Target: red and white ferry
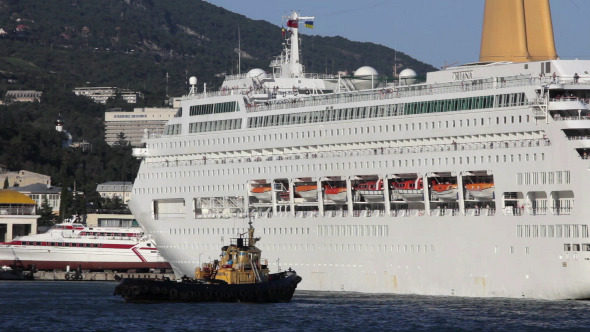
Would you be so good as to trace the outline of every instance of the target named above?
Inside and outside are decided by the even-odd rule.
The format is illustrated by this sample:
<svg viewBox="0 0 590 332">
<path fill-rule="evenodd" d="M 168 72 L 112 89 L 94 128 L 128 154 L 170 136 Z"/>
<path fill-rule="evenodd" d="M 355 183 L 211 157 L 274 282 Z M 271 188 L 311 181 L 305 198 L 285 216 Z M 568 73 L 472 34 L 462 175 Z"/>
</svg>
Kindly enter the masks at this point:
<svg viewBox="0 0 590 332">
<path fill-rule="evenodd" d="M 16 260 L 20 260 L 24 266 L 35 265 L 38 270 L 68 269 L 66 267 L 76 268 L 80 267 L 86 270 L 117 270 L 161 268 L 170 268 L 169 264 L 160 254 L 154 241 L 145 236 L 142 229 L 138 227 L 128 228 L 86 227 L 82 224 L 76 223 L 63 223 L 54 226 L 45 233 L 18 237 L 9 242 L 0 242 L 0 265 L 10 265 Z"/>
</svg>

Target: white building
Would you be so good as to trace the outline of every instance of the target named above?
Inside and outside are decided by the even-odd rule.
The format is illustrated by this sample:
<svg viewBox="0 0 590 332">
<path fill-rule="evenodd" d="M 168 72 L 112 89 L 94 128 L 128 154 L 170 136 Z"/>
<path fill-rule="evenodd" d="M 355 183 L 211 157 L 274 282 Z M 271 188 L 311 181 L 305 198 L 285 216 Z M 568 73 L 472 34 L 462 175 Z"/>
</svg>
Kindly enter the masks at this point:
<svg viewBox="0 0 590 332">
<path fill-rule="evenodd" d="M 96 190 L 102 198 L 108 198 L 112 199 L 115 197 L 121 198 L 125 205 L 127 204 L 131 196 L 132 186 L 133 188 L 133 182 L 127 181 L 112 181 L 99 184 L 98 185 Z"/>
<path fill-rule="evenodd" d="M 0 242 L 8 242 L 18 236 L 28 235 L 37 233 L 37 220 L 40 216 L 36 214 L 36 202 L 25 195 L 13 190 L 3 189 L 0 192 Z"/>
<path fill-rule="evenodd" d="M 41 91 L 27 90 L 10 90 L 6 92 L 5 98 L 7 102 L 35 102 L 35 101 L 39 102 L 41 97 L 42 93 Z"/>
<path fill-rule="evenodd" d="M 139 225 L 135 218 L 132 214 L 122 214 L 100 213 L 87 213 L 86 223 L 88 227 L 139 227 Z"/>
<path fill-rule="evenodd" d="M 8 179 L 9 186 L 20 187 L 36 183 L 40 183 L 46 185 L 50 185 L 51 181 L 51 177 L 50 176 L 28 171 L 24 170 L 21 170 L 17 172 L 8 171 L 4 165 L 0 165 L 0 180 L 4 183 L 5 179 Z"/>
<path fill-rule="evenodd" d="M 123 133 L 130 145 L 138 147 L 141 145 L 141 141 L 147 131 L 150 134 L 162 134 L 165 124 L 168 120 L 174 117 L 178 110 L 174 108 L 135 108 L 133 112 L 111 111 L 105 113 L 105 140 L 107 144 L 112 145 L 117 142 L 119 133 Z"/>
<path fill-rule="evenodd" d="M 123 99 L 128 103 L 137 103 L 137 99 L 144 97 L 142 93 L 129 90 L 125 89 L 121 89 L 117 87 L 80 87 L 73 90 L 76 95 L 80 96 L 85 96 L 90 98 L 94 100 L 95 102 L 105 104 L 109 98 L 115 98 L 117 94 L 120 94 Z"/>
<path fill-rule="evenodd" d="M 57 215 L 59 212 L 61 201 L 61 188 L 41 183 L 34 183 L 26 186 L 10 188 L 12 189 L 26 195 L 37 203 L 37 207 L 40 208 L 46 198 L 48 203 L 52 208 L 53 213 Z"/>
</svg>

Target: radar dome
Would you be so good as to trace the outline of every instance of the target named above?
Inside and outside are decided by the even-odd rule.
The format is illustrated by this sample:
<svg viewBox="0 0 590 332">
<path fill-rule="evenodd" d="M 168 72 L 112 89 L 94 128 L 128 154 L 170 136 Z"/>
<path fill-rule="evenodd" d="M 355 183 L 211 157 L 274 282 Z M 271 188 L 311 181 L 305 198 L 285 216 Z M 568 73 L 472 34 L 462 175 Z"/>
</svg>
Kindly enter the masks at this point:
<svg viewBox="0 0 590 332">
<path fill-rule="evenodd" d="M 399 74 L 400 84 L 402 85 L 406 85 L 413 84 L 417 81 L 416 80 L 417 75 L 415 71 L 409 68 L 402 70 Z"/>
<path fill-rule="evenodd" d="M 372 76 L 377 76 L 378 74 L 378 72 L 373 68 L 369 66 L 364 66 L 359 68 L 354 72 L 354 76 L 357 77 Z"/>
<path fill-rule="evenodd" d="M 193 76 L 189 78 L 189 84 L 192 85 L 196 85 L 197 83 L 197 77 Z"/>
<path fill-rule="evenodd" d="M 354 73 L 354 78 L 352 81 L 356 89 L 361 90 L 369 89 L 374 88 L 378 85 L 378 72 L 373 68 L 369 66 L 364 66 L 357 69 Z"/>
<path fill-rule="evenodd" d="M 253 78 L 258 77 L 262 75 L 263 78 L 266 74 L 264 70 L 259 68 L 253 68 L 255 69 L 251 69 L 247 74 L 248 79 L 249 78 Z"/>
</svg>

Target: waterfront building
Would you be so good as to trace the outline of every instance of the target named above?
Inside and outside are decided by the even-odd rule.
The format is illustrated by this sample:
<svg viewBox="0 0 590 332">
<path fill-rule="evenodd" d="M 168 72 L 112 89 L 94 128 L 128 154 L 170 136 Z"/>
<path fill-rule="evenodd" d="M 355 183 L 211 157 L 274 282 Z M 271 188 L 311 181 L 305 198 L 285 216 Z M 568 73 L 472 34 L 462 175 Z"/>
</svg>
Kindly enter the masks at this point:
<svg viewBox="0 0 590 332">
<path fill-rule="evenodd" d="M 52 208 L 53 213 L 57 215 L 59 212 L 61 201 L 61 187 L 57 187 L 41 183 L 32 184 L 20 187 L 14 187 L 9 189 L 17 191 L 27 196 L 36 202 L 38 208 L 42 208 L 41 207 L 46 198 L 48 203 Z"/>
<path fill-rule="evenodd" d="M 0 189 L 0 242 L 7 242 L 18 236 L 28 235 L 37 233 L 37 220 L 40 216 L 36 214 L 36 202 L 25 195 L 16 191 L 7 189 Z"/>
<path fill-rule="evenodd" d="M 122 200 L 124 204 L 127 204 L 131 196 L 132 186 L 133 188 L 133 182 L 127 181 L 112 181 L 98 184 L 96 190 L 102 198 L 108 198 L 113 199 L 114 197 L 118 197 Z"/>
<path fill-rule="evenodd" d="M 10 187 L 20 187 L 36 183 L 40 183 L 46 185 L 50 185 L 51 181 L 51 177 L 50 176 L 28 171 L 22 170 L 16 172 L 12 171 L 8 171 L 5 165 L 0 165 L 0 180 L 3 184 L 7 178 Z"/>
<path fill-rule="evenodd" d="M 133 112 L 117 111 L 107 111 L 105 114 L 105 140 L 108 145 L 113 145 L 119 140 L 119 136 L 122 132 L 126 140 L 131 146 L 137 147 L 141 146 L 141 142 L 146 134 L 157 135 L 161 135 L 164 129 L 165 123 L 176 114 L 178 108 L 135 108 Z"/>
<path fill-rule="evenodd" d="M 128 211 L 128 213 L 124 213 L 121 211 L 113 211 L 111 214 L 111 211 L 95 211 L 87 214 L 86 219 L 86 223 L 88 227 L 139 227 L 138 223 L 134 216 Z"/>
</svg>

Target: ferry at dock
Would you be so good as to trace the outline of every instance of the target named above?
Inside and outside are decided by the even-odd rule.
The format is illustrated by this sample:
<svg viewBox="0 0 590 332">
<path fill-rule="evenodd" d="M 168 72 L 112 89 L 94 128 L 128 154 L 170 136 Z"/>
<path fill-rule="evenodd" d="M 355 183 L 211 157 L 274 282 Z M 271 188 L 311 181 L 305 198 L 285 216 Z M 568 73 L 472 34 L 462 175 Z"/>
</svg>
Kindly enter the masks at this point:
<svg viewBox="0 0 590 332">
<path fill-rule="evenodd" d="M 87 227 L 79 223 L 63 223 L 54 226 L 44 233 L 18 237 L 9 242 L 0 242 L 0 265 L 10 266 L 16 262 L 20 265 L 26 267 L 34 267 L 38 270 L 72 270 L 76 269 L 96 271 L 112 270 L 117 271 L 162 269 L 171 268 L 159 252 L 154 241 L 145 236 L 142 229 L 138 227 L 123 228 L 119 227 Z"/>
<path fill-rule="evenodd" d="M 481 61 L 428 73 L 424 82 L 418 82 L 412 70 L 405 69 L 395 82 L 384 82 L 373 68 L 363 66 L 350 77 L 306 73 L 300 62 L 298 29 L 315 18 L 301 16 L 296 12 L 286 18 L 288 29 L 282 54 L 270 63 L 271 73 L 257 68 L 245 74 L 227 76 L 220 90 L 197 93 L 195 77 L 190 80 L 192 87 L 162 135 L 146 135 L 145 147 L 133 149 L 141 164 L 129 205 L 138 221 L 155 240 L 178 277 L 194 275 L 195 268 L 217 256 L 217 250 L 224 240 L 245 232 L 250 218 L 265 240 L 259 248 L 267 253 L 269 269 L 277 271 L 292 266 L 303 279 L 298 288 L 307 290 L 463 296 L 562 299 L 590 299 L 590 240 L 589 223 L 590 177 L 590 60 L 560 60 L 555 52 L 548 0 L 528 1 L 486 1 Z M 493 22 L 505 12 L 523 15 L 522 8 L 532 17 Z M 512 41 L 492 37 L 510 32 L 521 35 Z"/>
</svg>

